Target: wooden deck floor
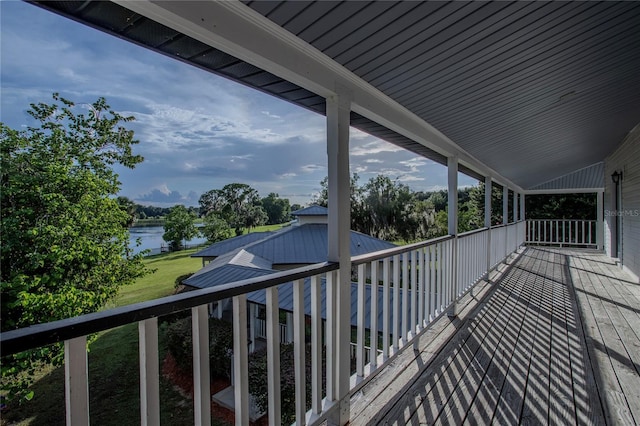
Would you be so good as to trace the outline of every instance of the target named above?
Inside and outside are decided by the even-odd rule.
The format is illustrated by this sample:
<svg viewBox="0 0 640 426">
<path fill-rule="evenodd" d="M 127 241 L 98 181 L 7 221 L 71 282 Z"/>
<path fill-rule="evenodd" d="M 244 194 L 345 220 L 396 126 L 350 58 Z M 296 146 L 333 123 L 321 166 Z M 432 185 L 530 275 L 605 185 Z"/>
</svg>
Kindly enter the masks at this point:
<svg viewBox="0 0 640 426">
<path fill-rule="evenodd" d="M 352 397 L 351 424 L 445 424 L 449 425 L 520 424 L 555 424 L 640 425 L 640 286 L 618 268 L 605 256 L 594 251 L 544 248 L 528 248 L 502 272 L 494 284 L 480 283 L 474 296 L 465 297 L 456 319 L 441 318 L 409 348 L 403 352 L 360 391 Z"/>
</svg>

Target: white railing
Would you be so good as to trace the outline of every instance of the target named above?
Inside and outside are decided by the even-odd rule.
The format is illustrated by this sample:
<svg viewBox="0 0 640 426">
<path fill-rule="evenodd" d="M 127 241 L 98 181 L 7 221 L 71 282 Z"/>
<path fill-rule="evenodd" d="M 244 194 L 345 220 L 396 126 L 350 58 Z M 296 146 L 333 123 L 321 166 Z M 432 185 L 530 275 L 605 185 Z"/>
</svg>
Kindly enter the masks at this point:
<svg viewBox="0 0 640 426">
<path fill-rule="evenodd" d="M 528 219 L 526 223 L 525 244 L 532 244 L 553 245 L 564 246 L 572 246 L 597 247 L 596 237 L 597 233 L 596 220 L 554 219 Z"/>
<path fill-rule="evenodd" d="M 140 405 L 142 424 L 158 424 L 160 409 L 157 317 L 191 308 L 193 337 L 194 424 L 210 425 L 210 409 L 208 304 L 226 298 L 232 299 L 234 321 L 233 374 L 236 424 L 249 424 L 247 295 L 257 290 L 266 291 L 266 318 L 256 322 L 258 334 L 266 338 L 267 351 L 268 413 L 270 424 L 280 424 L 282 396 L 280 392 L 280 344 L 285 330 L 279 320 L 279 291 L 292 289 L 293 325 L 296 424 L 319 424 L 333 416 L 340 407 L 335 392 L 338 359 L 335 354 L 344 349 L 335 346 L 336 327 L 350 334 L 355 330 L 356 340 L 347 349 L 355 360 L 355 373 L 351 378 L 350 393 L 358 390 L 435 320 L 449 310 L 455 301 L 512 252 L 524 238 L 523 223 L 516 223 L 489 230 L 483 229 L 455 237 L 449 236 L 352 258 L 355 282 L 351 284 L 351 306 L 356 310 L 354 323 L 336 321 L 335 292 L 337 288 L 338 263 L 326 263 L 275 273 L 271 275 L 187 293 L 1 334 L 0 339 L 2 355 L 8 355 L 58 342 L 65 342 L 67 419 L 69 424 L 89 424 L 86 336 L 128 323 L 138 323 L 140 338 Z M 306 405 L 306 373 L 310 369 L 310 406 Z M 323 386 L 323 367 L 326 363 L 326 390 Z M 308 344 L 312 359 L 306 359 Z"/>
</svg>

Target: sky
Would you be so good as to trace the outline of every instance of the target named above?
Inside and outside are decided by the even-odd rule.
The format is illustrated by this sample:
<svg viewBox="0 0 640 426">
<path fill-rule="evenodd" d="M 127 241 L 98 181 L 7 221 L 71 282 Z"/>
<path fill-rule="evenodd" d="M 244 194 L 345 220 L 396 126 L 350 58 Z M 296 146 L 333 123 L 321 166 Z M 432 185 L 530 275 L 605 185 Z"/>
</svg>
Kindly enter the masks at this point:
<svg viewBox="0 0 640 426">
<path fill-rule="evenodd" d="M 50 102 L 53 91 L 75 102 L 79 110 L 103 96 L 114 110 L 124 115 L 133 115 L 137 120 L 127 124 L 140 142 L 133 151 L 146 159 L 133 170 L 117 168 L 122 185 L 120 194 L 142 204 L 167 207 L 176 204 L 197 205 L 200 194 L 234 182 L 245 183 L 258 190 L 262 197 L 274 192 L 294 203 L 308 205 L 320 189 L 320 182 L 327 174 L 325 118 L 318 114 L 119 39 L 26 3 L 15 1 L 0 1 L 1 27 L 0 120 L 16 130 L 35 123 L 26 112 L 30 103 Z M 417 191 L 446 189 L 447 175 L 445 167 L 353 128 L 350 135 L 350 168 L 360 176 L 360 184 L 381 173 L 397 180 Z M 478 184 L 475 180 L 460 174 L 459 187 Z"/>
</svg>

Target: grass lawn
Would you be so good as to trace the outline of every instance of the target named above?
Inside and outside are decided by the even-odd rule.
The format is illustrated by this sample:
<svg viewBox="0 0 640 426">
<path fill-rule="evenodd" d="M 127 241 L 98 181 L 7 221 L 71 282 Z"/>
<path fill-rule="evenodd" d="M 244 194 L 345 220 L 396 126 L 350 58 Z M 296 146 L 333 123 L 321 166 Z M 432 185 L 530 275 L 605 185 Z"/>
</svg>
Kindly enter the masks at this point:
<svg viewBox="0 0 640 426">
<path fill-rule="evenodd" d="M 99 333 L 95 341 L 90 345 L 89 362 L 90 411 L 92 424 L 117 426 L 133 424 L 140 424 L 139 404 L 138 335 L 138 326 L 134 323 Z M 1 424 L 34 425 L 63 425 L 65 421 L 64 380 L 64 366 L 54 368 L 49 366 L 40 371 L 40 376 L 32 388 L 35 393 L 34 399 L 19 406 L 11 405 L 7 411 L 2 414 Z M 136 283 L 122 288 L 119 295 L 108 307 L 116 307 L 161 297 L 173 294 L 175 280 L 178 276 L 196 271 L 202 267 L 201 259 L 189 257 L 196 249 L 148 257 L 145 262 L 149 268 L 154 268 L 155 272 L 139 279 Z M 176 391 L 168 381 L 161 377 L 160 385 L 161 411 L 162 424 L 179 425 L 193 425 L 192 401 Z M 160 360 L 164 359 L 164 343 L 161 335 L 159 340 L 160 352 Z"/>
</svg>

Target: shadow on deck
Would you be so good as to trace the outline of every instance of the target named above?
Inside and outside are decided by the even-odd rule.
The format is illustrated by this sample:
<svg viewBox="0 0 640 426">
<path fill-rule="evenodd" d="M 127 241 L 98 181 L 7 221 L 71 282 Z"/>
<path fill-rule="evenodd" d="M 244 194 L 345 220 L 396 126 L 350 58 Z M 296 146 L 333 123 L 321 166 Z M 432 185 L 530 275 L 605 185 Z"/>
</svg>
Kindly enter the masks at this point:
<svg viewBox="0 0 640 426">
<path fill-rule="evenodd" d="M 606 257 L 595 250 L 575 250 L 529 247 L 507 266 L 493 284 L 480 283 L 474 297 L 467 296 L 460 305 L 459 314 L 456 319 L 441 318 L 419 338 L 413 348 L 408 348 L 352 398 L 351 424 L 560 424 L 640 424 L 640 285 L 635 283 Z"/>
</svg>

